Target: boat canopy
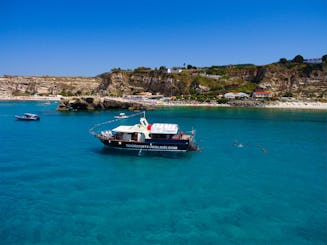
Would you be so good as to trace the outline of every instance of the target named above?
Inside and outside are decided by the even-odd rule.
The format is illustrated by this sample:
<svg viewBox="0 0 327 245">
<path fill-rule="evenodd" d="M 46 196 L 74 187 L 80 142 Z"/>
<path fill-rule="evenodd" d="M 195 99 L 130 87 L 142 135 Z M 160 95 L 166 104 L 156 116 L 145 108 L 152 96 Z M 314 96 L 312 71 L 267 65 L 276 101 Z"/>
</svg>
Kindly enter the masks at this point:
<svg viewBox="0 0 327 245">
<path fill-rule="evenodd" d="M 32 117 L 38 117 L 38 115 L 30 113 L 24 113 L 25 116 Z"/>
<path fill-rule="evenodd" d="M 152 134 L 177 134 L 178 130 L 178 125 L 176 124 L 157 123 L 155 123 L 153 124 L 152 124 L 150 132 Z"/>
<path fill-rule="evenodd" d="M 112 131 L 118 133 L 116 132 L 125 133 L 135 133 L 144 132 L 145 129 L 141 127 L 135 126 L 136 125 L 132 126 L 128 126 L 122 125 L 117 127 L 113 129 L 112 130 Z"/>
</svg>

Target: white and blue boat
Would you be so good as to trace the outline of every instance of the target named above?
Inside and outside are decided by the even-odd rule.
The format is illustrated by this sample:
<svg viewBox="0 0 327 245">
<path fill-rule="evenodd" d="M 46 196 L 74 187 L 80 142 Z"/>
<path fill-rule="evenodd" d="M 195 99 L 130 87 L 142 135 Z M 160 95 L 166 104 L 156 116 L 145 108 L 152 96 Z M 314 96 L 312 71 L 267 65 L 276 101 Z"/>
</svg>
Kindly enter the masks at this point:
<svg viewBox="0 0 327 245">
<path fill-rule="evenodd" d="M 21 116 L 15 115 L 15 116 L 17 120 L 30 121 L 36 121 L 40 120 L 40 118 L 37 114 L 27 113 L 23 113 L 25 114 Z"/>
<path fill-rule="evenodd" d="M 129 117 L 124 113 L 120 113 L 119 115 L 114 116 L 114 118 L 119 119 L 125 119 Z"/>
<path fill-rule="evenodd" d="M 193 130 L 191 134 L 184 134 L 184 132 L 179 130 L 178 124 L 162 123 L 156 123 L 150 124 L 145 117 L 145 113 L 142 112 L 143 116 L 138 124 L 132 125 L 123 125 L 107 130 L 101 131 L 98 133 L 94 132 L 97 125 L 90 129 L 90 133 L 96 137 L 106 146 L 112 149 L 159 152 L 180 152 L 195 151 L 199 149 L 194 140 L 195 132 Z M 102 123 L 98 125 L 100 126 L 106 123 Z"/>
</svg>

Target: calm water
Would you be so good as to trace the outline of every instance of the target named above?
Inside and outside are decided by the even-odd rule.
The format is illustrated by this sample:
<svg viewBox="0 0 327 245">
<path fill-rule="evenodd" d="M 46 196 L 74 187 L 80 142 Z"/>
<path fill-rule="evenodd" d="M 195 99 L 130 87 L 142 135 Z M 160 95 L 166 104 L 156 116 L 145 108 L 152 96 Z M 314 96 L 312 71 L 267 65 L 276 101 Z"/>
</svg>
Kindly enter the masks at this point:
<svg viewBox="0 0 327 245">
<path fill-rule="evenodd" d="M 73 113 L 62 113 L 55 111 L 56 104 L 47 105 L 41 102 L 19 103 L 1 102 L 0 107 L 0 135 L 1 139 L 0 166 L 0 244 L 167 244 L 327 244 L 327 112 L 239 109 L 171 109 L 147 112 L 148 121 L 179 123 L 183 129 L 197 128 L 197 141 L 203 151 L 179 156 L 114 154 L 107 151 L 98 140 L 88 133 L 88 129 L 96 123 L 111 119 L 119 112 Z M 39 113 L 41 122 L 17 122 L 13 116 L 25 112 Z"/>
</svg>

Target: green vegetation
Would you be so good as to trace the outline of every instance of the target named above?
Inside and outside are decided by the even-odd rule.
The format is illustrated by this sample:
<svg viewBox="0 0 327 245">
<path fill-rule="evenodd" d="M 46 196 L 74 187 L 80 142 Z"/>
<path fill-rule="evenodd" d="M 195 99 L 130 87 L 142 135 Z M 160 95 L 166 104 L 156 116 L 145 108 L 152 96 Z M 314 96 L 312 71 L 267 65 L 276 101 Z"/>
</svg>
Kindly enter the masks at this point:
<svg viewBox="0 0 327 245">
<path fill-rule="evenodd" d="M 189 64 L 188 66 L 187 64 L 187 69 L 197 69 L 197 67 L 193 66 Z"/>
<path fill-rule="evenodd" d="M 121 68 L 117 67 L 119 68 L 115 68 L 111 69 L 111 72 L 118 72 L 122 71 Z"/>
<path fill-rule="evenodd" d="M 256 68 L 256 65 L 252 64 L 235 64 L 237 65 L 232 65 L 232 67 L 240 68 L 251 69 Z"/>
<path fill-rule="evenodd" d="M 67 97 L 73 96 L 77 96 L 78 95 L 69 90 L 64 90 L 66 89 L 62 90 L 59 94 L 62 96 Z"/>
<path fill-rule="evenodd" d="M 204 71 L 208 74 L 213 75 L 225 75 L 226 73 L 226 67 L 224 66 L 212 66 L 206 70 Z"/>
<path fill-rule="evenodd" d="M 138 73 L 147 73 L 151 71 L 153 69 L 146 67 L 139 67 L 133 70 L 135 71 L 133 72 Z"/>
<path fill-rule="evenodd" d="M 295 56 L 293 60 L 292 61 L 292 62 L 301 64 L 302 62 L 303 64 L 304 60 L 303 56 L 299 55 L 296 55 L 298 56 Z"/>
<path fill-rule="evenodd" d="M 241 85 L 235 90 L 238 92 L 242 92 L 250 94 L 254 91 L 257 86 L 257 84 L 252 82 L 244 82 L 243 84 L 239 84 Z"/>
<path fill-rule="evenodd" d="M 291 92 L 288 92 L 284 93 L 283 97 L 293 97 L 293 94 Z"/>
<path fill-rule="evenodd" d="M 322 58 L 322 63 L 325 63 L 326 65 L 327 61 L 327 55 L 323 55 Z"/>
<path fill-rule="evenodd" d="M 322 70 L 322 64 L 318 64 L 320 63 L 316 64 L 308 64 L 305 66 L 301 68 L 301 70 L 305 76 L 309 77 L 314 71 Z"/>
<path fill-rule="evenodd" d="M 284 64 L 288 63 L 288 60 L 285 58 L 281 58 L 279 61 L 280 64 Z"/>
<path fill-rule="evenodd" d="M 304 59 L 301 55 L 297 55 L 291 61 L 281 57 L 278 62 L 262 66 L 256 66 L 252 64 L 242 64 L 222 66 L 215 66 L 199 68 L 189 64 L 184 64 L 184 70 L 167 74 L 167 67 L 163 66 L 153 69 L 146 67 L 139 67 L 132 71 L 123 71 L 118 68 L 111 71 L 124 73 L 124 82 L 128 82 L 130 86 L 129 92 L 136 94 L 143 90 L 154 93 L 158 92 L 166 96 L 177 96 L 184 100 L 189 99 L 200 101 L 216 101 L 219 103 L 225 103 L 222 99 L 216 100 L 225 93 L 233 91 L 236 92 L 243 92 L 249 94 L 255 91 L 260 82 L 268 83 L 273 80 L 278 83 L 289 82 L 291 78 L 295 81 L 308 77 L 320 79 L 324 72 L 324 68 L 325 64 L 317 63 L 304 63 Z M 99 88 L 105 91 L 111 82 L 110 73 L 105 73 L 99 76 L 104 79 L 103 86 Z M 293 94 L 282 91 L 278 91 L 278 95 L 285 93 L 284 96 L 293 96 Z M 115 94 L 119 94 L 119 79 L 115 83 L 117 90 Z M 327 62 L 327 54 L 322 57 L 323 62 Z M 64 95 L 69 95 L 68 89 L 60 94 Z M 294 96 L 298 96 L 297 92 L 293 90 Z M 275 84 L 272 86 L 278 86 L 283 84 Z"/>
<path fill-rule="evenodd" d="M 15 91 L 11 94 L 14 96 L 29 96 L 34 95 L 32 93 L 19 91 Z"/>
</svg>

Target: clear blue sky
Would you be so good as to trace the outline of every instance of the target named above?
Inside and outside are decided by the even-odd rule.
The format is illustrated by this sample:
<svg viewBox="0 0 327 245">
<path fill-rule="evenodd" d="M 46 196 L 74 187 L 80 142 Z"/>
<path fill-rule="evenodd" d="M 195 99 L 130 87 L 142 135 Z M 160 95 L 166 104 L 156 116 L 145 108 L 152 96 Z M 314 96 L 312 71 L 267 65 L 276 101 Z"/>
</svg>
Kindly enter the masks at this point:
<svg viewBox="0 0 327 245">
<path fill-rule="evenodd" d="M 291 59 L 299 53 L 305 58 L 318 58 L 327 53 L 327 0 L 225 0 L 180 1 L 140 0 L 136 1 L 112 0 L 105 1 L 97 0 L 87 1 L 77 0 L 0 0 L 0 75 L 41 75 L 94 76 L 118 67 L 125 69 L 133 69 L 140 66 L 152 67 L 169 66 L 181 66 L 185 63 L 197 66 L 204 66 L 249 63 L 260 65 L 271 63 L 283 57 Z"/>
</svg>

